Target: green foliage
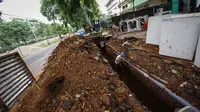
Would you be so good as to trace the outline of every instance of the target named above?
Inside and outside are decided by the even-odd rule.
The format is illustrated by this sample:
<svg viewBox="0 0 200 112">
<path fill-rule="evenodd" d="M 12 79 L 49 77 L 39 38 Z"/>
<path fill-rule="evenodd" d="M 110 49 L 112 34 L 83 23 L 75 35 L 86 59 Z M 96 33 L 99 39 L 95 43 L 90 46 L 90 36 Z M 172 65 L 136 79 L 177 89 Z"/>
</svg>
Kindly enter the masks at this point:
<svg viewBox="0 0 200 112">
<path fill-rule="evenodd" d="M 24 45 L 35 43 L 36 41 L 32 32 L 31 29 L 32 26 L 32 28 L 37 38 L 41 41 L 48 37 L 51 37 L 57 35 L 57 31 L 58 32 L 62 34 L 69 33 L 67 32 L 71 31 L 69 27 L 63 27 L 62 25 L 58 24 L 57 23 L 55 28 L 55 24 L 45 24 L 37 20 L 29 20 L 29 23 L 27 20 L 19 19 L 13 19 L 12 21 L 8 21 L 8 22 L 1 20 L 0 21 L 0 53 L 4 52 L 5 51 L 11 50 L 19 46 Z M 31 27 L 30 26 L 31 24 Z"/>
<path fill-rule="evenodd" d="M 41 8 L 40 10 L 43 15 L 49 20 L 58 20 L 62 21 L 65 25 L 66 27 L 68 23 L 69 24 L 74 28 L 81 28 L 83 24 L 87 23 L 86 16 L 88 15 L 91 20 L 93 19 L 97 19 L 100 11 L 99 10 L 99 6 L 96 0 L 41 0 Z M 85 6 L 90 9 L 92 10 L 92 12 L 85 10 Z M 83 12 L 86 11 L 86 14 Z"/>
<path fill-rule="evenodd" d="M 0 39 L 4 45 L 9 45 L 7 46 L 14 44 L 23 42 L 26 43 L 26 39 L 27 41 L 30 37 L 31 39 L 31 31 L 29 26 L 28 25 L 27 21 L 26 21 L 19 19 L 13 19 L 12 21 L 8 22 L 1 21 L 0 26 Z"/>
</svg>

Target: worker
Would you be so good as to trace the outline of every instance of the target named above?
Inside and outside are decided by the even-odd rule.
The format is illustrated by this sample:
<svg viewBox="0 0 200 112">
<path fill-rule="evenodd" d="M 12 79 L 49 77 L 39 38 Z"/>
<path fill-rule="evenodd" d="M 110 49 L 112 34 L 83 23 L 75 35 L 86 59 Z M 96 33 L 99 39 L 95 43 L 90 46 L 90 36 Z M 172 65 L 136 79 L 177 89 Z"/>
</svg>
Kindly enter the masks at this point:
<svg viewBox="0 0 200 112">
<path fill-rule="evenodd" d="M 148 28 L 148 21 L 146 21 L 148 20 L 144 21 L 144 30 L 147 30 Z"/>
<path fill-rule="evenodd" d="M 102 40 L 100 43 L 100 45 L 102 53 L 103 55 L 105 52 L 105 40 Z"/>
<path fill-rule="evenodd" d="M 124 56 L 125 58 L 125 53 L 123 52 L 115 58 L 115 69 L 118 73 L 120 69 L 120 63 L 123 59 Z"/>
<path fill-rule="evenodd" d="M 114 38 L 118 38 L 119 27 L 114 24 L 112 26 L 113 32 L 113 36 Z"/>
</svg>

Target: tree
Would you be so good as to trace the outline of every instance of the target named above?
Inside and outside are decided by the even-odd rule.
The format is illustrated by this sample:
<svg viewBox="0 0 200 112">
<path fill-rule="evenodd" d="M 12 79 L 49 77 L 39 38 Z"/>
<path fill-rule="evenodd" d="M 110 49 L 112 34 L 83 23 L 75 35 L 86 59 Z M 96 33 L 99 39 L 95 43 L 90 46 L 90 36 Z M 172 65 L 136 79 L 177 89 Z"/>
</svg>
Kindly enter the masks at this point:
<svg viewBox="0 0 200 112">
<path fill-rule="evenodd" d="M 26 44 L 27 44 L 26 41 L 31 38 L 31 30 L 26 21 L 19 19 L 13 19 L 13 20 L 9 22 L 1 21 L 0 28 L 0 39 L 5 45 L 9 46 L 16 43 L 21 43 L 22 41 Z"/>
<path fill-rule="evenodd" d="M 40 39 L 44 39 L 42 38 L 48 36 L 53 36 L 57 34 L 57 31 L 59 31 L 59 33 L 66 33 L 68 27 L 63 27 L 63 26 L 59 24 L 55 24 L 59 27 L 58 28 L 53 24 L 46 24 L 41 22 L 37 20 L 29 20 L 29 23 L 27 20 L 19 19 L 14 19 L 10 21 L 6 21 L 0 20 L 0 52 L 11 50 L 21 45 L 28 44 L 34 42 L 34 38 L 31 29 L 32 28 L 37 37 L 40 37 Z"/>
<path fill-rule="evenodd" d="M 57 6 L 55 5 L 53 0 L 42 0 L 42 4 L 40 10 L 41 13 L 46 17 L 47 17 L 47 18 L 50 22 L 52 19 L 56 28 L 57 26 L 56 25 L 56 21 L 58 18 L 59 10 Z M 58 34 L 60 38 L 62 38 L 59 32 Z"/>
<path fill-rule="evenodd" d="M 11 42 L 8 40 L 11 40 L 11 38 L 5 34 L 9 33 L 10 29 L 9 26 L 7 26 L 5 22 L 1 20 L 0 23 L 0 39 L 2 44 L 0 45 L 4 44 L 2 45 L 7 45 L 7 46 L 11 45 Z"/>
<path fill-rule="evenodd" d="M 48 20 L 52 20 L 54 19 L 62 21 L 65 25 L 66 27 L 68 23 L 69 24 L 73 27 L 77 28 L 75 29 L 81 28 L 84 23 L 87 23 L 86 16 L 89 15 L 90 19 L 94 19 L 98 18 L 99 10 L 99 6 L 96 0 L 42 0 L 41 11 L 41 12 Z M 85 10 L 85 8 L 93 10 L 92 11 L 92 12 Z M 86 11 L 86 14 L 83 12 Z"/>
<path fill-rule="evenodd" d="M 30 20 L 29 21 L 36 36 L 36 37 L 41 38 L 42 38 L 46 36 L 46 30 L 47 24 L 46 24 L 34 19 Z"/>
<path fill-rule="evenodd" d="M 7 23 L 10 27 L 12 32 L 8 34 L 6 34 L 13 38 L 19 43 L 20 43 L 20 40 L 24 42 L 26 45 L 27 43 L 26 41 L 30 39 L 31 38 L 32 38 L 31 34 L 31 30 L 29 26 L 27 21 L 20 19 L 13 19 L 12 21 Z"/>
</svg>

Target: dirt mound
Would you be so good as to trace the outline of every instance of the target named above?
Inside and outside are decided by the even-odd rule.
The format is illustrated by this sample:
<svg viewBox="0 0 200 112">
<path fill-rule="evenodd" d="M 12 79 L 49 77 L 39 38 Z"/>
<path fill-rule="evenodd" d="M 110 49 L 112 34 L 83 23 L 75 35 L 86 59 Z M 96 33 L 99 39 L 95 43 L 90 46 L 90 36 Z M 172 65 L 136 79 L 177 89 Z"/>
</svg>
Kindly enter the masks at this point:
<svg viewBox="0 0 200 112">
<path fill-rule="evenodd" d="M 101 54 L 99 50 L 96 45 L 91 42 L 91 40 L 87 40 L 80 36 L 75 36 L 62 41 L 59 45 L 54 51 L 49 59 L 46 67 L 38 82 L 41 87 L 40 91 L 34 85 L 28 89 L 28 90 L 13 108 L 12 111 L 23 112 L 42 112 L 40 111 L 49 112 L 61 112 L 65 111 L 74 112 L 92 112 L 109 111 L 132 112 L 143 112 L 148 110 L 145 107 L 141 106 L 139 102 L 135 99 L 135 95 L 130 92 L 130 91 L 122 81 L 120 81 L 116 74 L 108 64 L 104 64 L 106 63 L 105 59 L 101 58 Z"/>
<path fill-rule="evenodd" d="M 63 76 L 59 76 L 61 77 L 53 77 L 49 80 L 45 82 L 47 83 L 44 83 L 48 85 L 44 88 L 46 88 L 46 92 L 49 93 L 53 93 L 57 92 L 62 89 L 63 86 L 65 81 L 65 77 Z"/>
</svg>

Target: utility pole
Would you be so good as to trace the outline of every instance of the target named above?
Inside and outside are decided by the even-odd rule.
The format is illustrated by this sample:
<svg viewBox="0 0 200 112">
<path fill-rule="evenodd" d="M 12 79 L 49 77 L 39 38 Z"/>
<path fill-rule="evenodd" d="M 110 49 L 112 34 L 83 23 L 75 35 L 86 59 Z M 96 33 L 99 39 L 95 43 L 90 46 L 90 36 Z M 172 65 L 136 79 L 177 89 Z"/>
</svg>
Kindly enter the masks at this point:
<svg viewBox="0 0 200 112">
<path fill-rule="evenodd" d="M 26 20 L 28 23 L 34 36 L 34 37 L 38 43 L 38 40 L 33 29 L 31 24 L 27 18 Z"/>
</svg>

